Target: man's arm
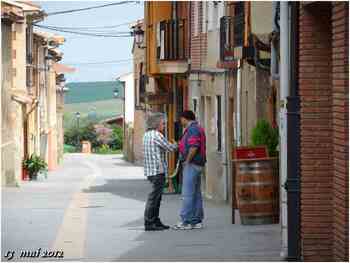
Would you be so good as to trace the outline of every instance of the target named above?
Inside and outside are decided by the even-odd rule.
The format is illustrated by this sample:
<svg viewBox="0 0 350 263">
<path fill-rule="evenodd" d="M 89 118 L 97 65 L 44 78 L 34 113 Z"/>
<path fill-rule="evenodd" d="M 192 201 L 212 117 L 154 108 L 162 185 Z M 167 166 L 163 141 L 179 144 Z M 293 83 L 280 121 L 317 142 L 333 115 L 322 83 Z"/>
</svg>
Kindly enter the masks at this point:
<svg viewBox="0 0 350 263">
<path fill-rule="evenodd" d="M 185 161 L 185 163 L 190 163 L 197 152 L 198 148 L 196 147 L 190 147 L 187 157 Z"/>
<path fill-rule="evenodd" d="M 176 151 L 178 147 L 177 143 L 173 144 L 167 141 L 165 137 L 160 133 L 159 132 L 155 138 L 155 142 L 158 146 L 167 151 Z"/>
</svg>

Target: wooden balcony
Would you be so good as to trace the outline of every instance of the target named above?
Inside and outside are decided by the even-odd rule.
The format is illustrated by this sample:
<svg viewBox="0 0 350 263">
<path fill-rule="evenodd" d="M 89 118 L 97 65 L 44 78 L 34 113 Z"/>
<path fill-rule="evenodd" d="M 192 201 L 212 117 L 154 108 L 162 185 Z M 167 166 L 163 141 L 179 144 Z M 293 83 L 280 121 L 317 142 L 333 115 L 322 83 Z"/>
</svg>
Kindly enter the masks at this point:
<svg viewBox="0 0 350 263">
<path fill-rule="evenodd" d="M 186 31 L 186 19 L 174 19 L 172 20 L 165 20 L 160 22 L 157 26 L 157 56 L 159 71 L 159 73 L 164 74 L 170 74 L 183 73 L 188 70 L 188 58 L 186 40 L 187 40 Z"/>
</svg>

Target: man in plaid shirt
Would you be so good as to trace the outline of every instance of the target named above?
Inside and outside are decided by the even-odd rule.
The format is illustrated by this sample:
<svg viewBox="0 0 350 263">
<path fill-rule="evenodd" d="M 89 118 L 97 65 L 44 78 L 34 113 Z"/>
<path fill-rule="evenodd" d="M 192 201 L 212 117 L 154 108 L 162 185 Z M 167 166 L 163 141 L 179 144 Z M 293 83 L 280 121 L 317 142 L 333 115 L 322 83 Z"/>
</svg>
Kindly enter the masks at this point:
<svg viewBox="0 0 350 263">
<path fill-rule="evenodd" d="M 149 194 L 147 199 L 144 218 L 145 218 L 145 231 L 155 231 L 169 229 L 169 226 L 164 225 L 159 218 L 159 211 L 164 183 L 167 172 L 166 151 L 173 151 L 177 150 L 177 144 L 173 144 L 167 141 L 163 134 L 165 126 L 165 119 L 163 113 L 153 113 L 148 116 L 147 123 L 147 130 L 143 138 L 144 158 L 144 172 L 148 179 L 152 184 L 152 190 Z"/>
</svg>

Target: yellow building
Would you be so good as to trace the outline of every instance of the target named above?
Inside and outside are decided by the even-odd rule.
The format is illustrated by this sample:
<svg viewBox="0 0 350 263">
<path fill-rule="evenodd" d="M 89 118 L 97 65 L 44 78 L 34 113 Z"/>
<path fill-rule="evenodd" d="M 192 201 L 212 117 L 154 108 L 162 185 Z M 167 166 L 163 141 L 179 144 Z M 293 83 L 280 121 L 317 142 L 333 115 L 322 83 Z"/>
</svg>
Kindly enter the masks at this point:
<svg viewBox="0 0 350 263">
<path fill-rule="evenodd" d="M 146 97 L 146 104 L 152 106 L 152 110 L 159 111 L 166 113 L 168 120 L 167 135 L 168 140 L 177 140 L 180 138 L 182 131 L 178 121 L 178 117 L 180 112 L 187 108 L 187 82 L 188 60 L 189 49 L 188 48 L 188 12 L 189 2 L 155 1 L 145 2 L 145 15 L 144 19 L 146 35 L 146 71 L 150 82 L 154 84 L 154 89 L 152 93 L 148 93 Z M 175 154 L 169 154 L 169 169 L 171 173 L 175 167 L 176 158 Z M 170 191 L 173 191 L 170 186 Z"/>
<path fill-rule="evenodd" d="M 64 42 L 64 38 L 48 33 L 33 30 L 33 23 L 44 19 L 45 14 L 38 5 L 28 2 L 5 0 L 1 2 L 2 46 L 2 66 L 1 103 L 1 174 L 2 185 L 18 185 L 25 177 L 25 173 L 22 167 L 23 160 L 34 153 L 42 157 L 49 165 L 49 169 L 57 168 L 58 158 L 58 143 L 56 97 L 56 73 L 53 68 L 53 64 L 61 59 L 62 54 L 55 48 Z"/>
</svg>

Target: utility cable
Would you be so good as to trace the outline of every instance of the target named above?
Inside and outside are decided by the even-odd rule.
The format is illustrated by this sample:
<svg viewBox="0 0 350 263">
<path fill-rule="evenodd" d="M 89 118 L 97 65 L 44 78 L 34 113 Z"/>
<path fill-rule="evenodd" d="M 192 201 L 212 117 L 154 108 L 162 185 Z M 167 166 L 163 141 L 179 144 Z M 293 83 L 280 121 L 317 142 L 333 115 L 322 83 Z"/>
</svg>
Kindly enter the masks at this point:
<svg viewBox="0 0 350 263">
<path fill-rule="evenodd" d="M 101 28 L 102 29 L 113 28 L 122 27 L 120 26 L 130 25 L 137 22 L 136 20 L 134 21 L 126 22 L 121 24 L 115 25 L 96 26 L 89 26 L 71 27 L 62 27 L 51 25 L 42 25 L 45 26 L 50 27 L 54 27 L 66 30 L 93 30 Z"/>
<path fill-rule="evenodd" d="M 120 35 L 101 34 L 95 33 L 83 32 L 79 32 L 67 30 L 62 30 L 49 27 L 38 25 L 33 25 L 40 28 L 43 28 L 59 32 L 69 33 L 73 34 L 89 36 L 102 37 L 110 37 L 114 38 L 127 37 L 132 37 L 133 35 L 134 34 L 130 31 L 128 34 L 124 33 Z"/>
<path fill-rule="evenodd" d="M 49 16 L 57 15 L 70 13 L 84 11 L 94 9 L 101 8 L 109 6 L 120 5 L 127 4 L 135 2 L 139 2 L 137 1 L 121 1 L 123 2 L 113 3 L 102 5 L 95 6 L 84 8 L 75 9 L 69 10 L 55 12 L 49 13 L 46 14 Z"/>
<path fill-rule="evenodd" d="M 75 65 L 89 65 L 106 64 L 114 63 L 127 62 L 133 60 L 131 57 L 130 59 L 116 60 L 109 61 L 93 62 L 87 62 L 77 63 L 73 63 L 65 62 L 66 64 Z"/>
<path fill-rule="evenodd" d="M 130 34 L 131 31 L 112 31 L 114 30 L 104 31 L 95 29 L 81 30 L 77 30 L 67 29 L 63 27 L 59 27 L 51 26 L 42 25 L 40 26 L 45 27 L 48 29 L 62 31 L 62 30 L 71 32 L 82 33 L 102 34 L 108 35 L 123 34 Z"/>
</svg>

